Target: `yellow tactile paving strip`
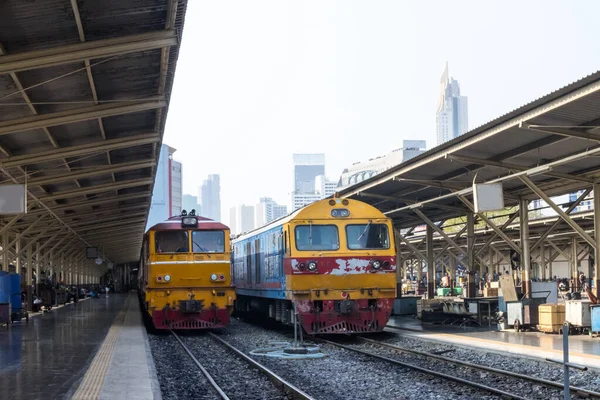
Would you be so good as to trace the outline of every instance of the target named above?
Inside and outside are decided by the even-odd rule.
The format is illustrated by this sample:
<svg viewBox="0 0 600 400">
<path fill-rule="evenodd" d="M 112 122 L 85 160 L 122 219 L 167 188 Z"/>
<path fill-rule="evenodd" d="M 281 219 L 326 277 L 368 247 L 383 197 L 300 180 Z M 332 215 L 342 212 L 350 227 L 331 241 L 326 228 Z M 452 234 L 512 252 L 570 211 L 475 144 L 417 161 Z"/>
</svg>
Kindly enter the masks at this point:
<svg viewBox="0 0 600 400">
<path fill-rule="evenodd" d="M 107 371 L 110 364 L 115 345 L 125 318 L 131 296 L 127 298 L 123 308 L 117 316 L 96 356 L 95 356 L 80 385 L 72 398 L 74 400 L 94 400 L 99 398 Z"/>
</svg>

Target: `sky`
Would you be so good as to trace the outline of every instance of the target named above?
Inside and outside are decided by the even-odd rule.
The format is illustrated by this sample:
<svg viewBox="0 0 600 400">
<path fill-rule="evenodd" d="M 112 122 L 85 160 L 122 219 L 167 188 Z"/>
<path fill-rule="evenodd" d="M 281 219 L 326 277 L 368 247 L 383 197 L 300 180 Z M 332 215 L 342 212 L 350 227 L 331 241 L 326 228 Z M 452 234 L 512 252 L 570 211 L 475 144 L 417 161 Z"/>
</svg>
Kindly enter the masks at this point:
<svg viewBox="0 0 600 400">
<path fill-rule="evenodd" d="M 447 61 L 451 77 L 459 81 L 462 95 L 468 96 L 469 130 L 474 128 L 600 69 L 600 51 L 596 51 L 600 28 L 596 18 L 600 13 L 600 3 L 594 0 L 564 1 L 511 0 L 491 1 L 395 0 L 211 1 L 189 0 L 181 46 L 163 142 L 177 149 L 173 157 L 183 163 L 183 192 L 197 196 L 198 187 L 208 174 L 221 174 L 221 204 L 223 221 L 228 222 L 228 208 L 241 204 L 256 204 L 259 197 L 271 197 L 281 204 L 288 204 L 293 184 L 292 153 L 326 153 L 326 175 L 336 182 L 345 166 L 383 154 L 401 146 L 404 139 L 425 139 L 429 150 L 436 145 L 435 116 L 440 78 Z"/>
</svg>

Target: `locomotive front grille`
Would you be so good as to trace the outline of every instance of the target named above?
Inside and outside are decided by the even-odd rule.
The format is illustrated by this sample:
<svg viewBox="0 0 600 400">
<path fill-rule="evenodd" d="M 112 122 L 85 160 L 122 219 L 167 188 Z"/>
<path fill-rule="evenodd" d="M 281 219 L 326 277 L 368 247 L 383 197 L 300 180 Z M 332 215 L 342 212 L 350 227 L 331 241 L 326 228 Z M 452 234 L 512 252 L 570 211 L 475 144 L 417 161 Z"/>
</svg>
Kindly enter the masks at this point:
<svg viewBox="0 0 600 400">
<path fill-rule="evenodd" d="M 198 313 L 202 310 L 203 306 L 203 300 L 181 300 L 183 301 L 179 301 L 180 311 L 183 313 Z"/>
</svg>

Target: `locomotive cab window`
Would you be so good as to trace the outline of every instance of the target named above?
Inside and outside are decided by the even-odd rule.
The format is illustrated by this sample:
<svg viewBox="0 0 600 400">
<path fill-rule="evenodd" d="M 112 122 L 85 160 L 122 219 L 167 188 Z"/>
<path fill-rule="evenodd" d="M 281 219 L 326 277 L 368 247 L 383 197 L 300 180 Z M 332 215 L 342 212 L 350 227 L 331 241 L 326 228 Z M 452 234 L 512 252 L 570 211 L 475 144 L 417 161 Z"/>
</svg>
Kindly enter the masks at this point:
<svg viewBox="0 0 600 400">
<path fill-rule="evenodd" d="M 193 251 L 195 253 L 221 253 L 225 252 L 225 237 L 223 231 L 193 231 L 192 235 Z"/>
<path fill-rule="evenodd" d="M 157 253 L 174 253 L 189 252 L 188 233 L 185 231 L 156 231 L 155 234 L 155 244 Z"/>
<path fill-rule="evenodd" d="M 381 224 L 373 224 L 370 223 L 366 224 L 347 225 L 346 227 L 347 245 L 350 250 L 375 249 L 389 249 L 390 245 L 387 225 Z"/>
<path fill-rule="evenodd" d="M 309 224 L 307 225 L 300 225 L 295 228 L 295 241 L 297 250 L 301 251 L 320 250 L 339 250 L 339 239 L 338 230 L 335 225 L 321 225 Z"/>
</svg>

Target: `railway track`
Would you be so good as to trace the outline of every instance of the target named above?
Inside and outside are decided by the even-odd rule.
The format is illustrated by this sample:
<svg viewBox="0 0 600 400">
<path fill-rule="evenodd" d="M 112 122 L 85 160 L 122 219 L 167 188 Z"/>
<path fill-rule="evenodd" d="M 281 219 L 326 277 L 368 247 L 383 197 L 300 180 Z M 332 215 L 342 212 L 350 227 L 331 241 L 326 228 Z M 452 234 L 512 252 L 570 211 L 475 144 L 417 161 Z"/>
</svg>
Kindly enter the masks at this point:
<svg viewBox="0 0 600 400">
<path fill-rule="evenodd" d="M 362 341 L 390 348 L 399 351 L 442 361 L 494 374 L 526 380 L 532 383 L 538 384 L 558 389 L 564 392 L 564 385 L 560 383 L 541 378 L 521 374 L 513 372 L 485 366 L 435 354 L 425 352 L 396 345 L 380 342 L 369 338 L 359 337 Z M 578 394 L 593 398 L 600 398 L 600 392 L 596 392 L 591 390 L 574 386 L 569 387 L 571 394 Z M 394 331 L 403 331 L 405 330 L 392 326 L 385 326 Z"/>
<path fill-rule="evenodd" d="M 226 349 L 233 357 L 247 366 L 263 374 L 280 392 L 281 399 L 315 400 L 309 395 L 279 376 L 271 370 L 257 362 L 230 344 L 213 333 L 207 331 L 207 335 L 210 340 Z M 229 394 L 226 386 L 228 383 L 224 378 L 226 374 L 219 374 L 211 375 L 209 370 L 214 369 L 214 366 L 210 367 L 203 365 L 188 344 L 173 331 L 171 329 L 171 333 L 210 383 L 219 397 L 224 400 L 239 398 L 252 398 L 246 391 L 242 397 Z M 231 371 L 232 365 L 229 360 L 221 359 L 221 363 L 227 363 L 223 370 L 229 371 L 229 378 L 231 378 Z M 208 348 L 204 342 L 201 347 L 209 350 L 213 355 L 211 363 L 218 363 L 220 360 L 214 360 L 215 356 L 214 348 Z M 233 376 L 233 379 L 238 381 L 243 380 L 243 376 Z M 195 337 L 189 340 L 199 339 Z"/>
<path fill-rule="evenodd" d="M 357 336 L 357 340 L 378 348 L 375 352 L 362 349 L 354 345 L 349 345 L 321 338 L 317 340 L 331 345 L 417 371 L 449 381 L 468 386 L 497 395 L 503 398 L 520 399 L 562 397 L 561 392 L 565 388 L 560 384 L 555 382 L 502 370 L 469 363 L 434 354 L 426 353 Z M 600 393 L 580 388 L 572 387 L 570 392 L 589 398 L 600 398 Z M 485 378 L 478 373 L 473 375 L 472 370 L 485 371 Z M 531 393 L 533 385 L 539 385 L 536 393 Z M 521 388 L 521 393 L 513 393 L 514 388 Z M 402 360 L 398 359 L 398 352 L 402 353 Z M 481 381 L 492 381 L 492 386 Z M 383 354 L 382 350 L 388 350 L 388 354 Z M 530 393 L 524 393 L 527 389 Z"/>
</svg>

